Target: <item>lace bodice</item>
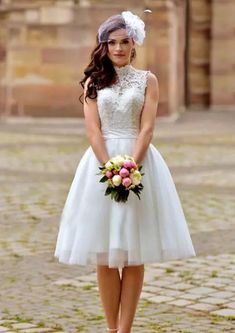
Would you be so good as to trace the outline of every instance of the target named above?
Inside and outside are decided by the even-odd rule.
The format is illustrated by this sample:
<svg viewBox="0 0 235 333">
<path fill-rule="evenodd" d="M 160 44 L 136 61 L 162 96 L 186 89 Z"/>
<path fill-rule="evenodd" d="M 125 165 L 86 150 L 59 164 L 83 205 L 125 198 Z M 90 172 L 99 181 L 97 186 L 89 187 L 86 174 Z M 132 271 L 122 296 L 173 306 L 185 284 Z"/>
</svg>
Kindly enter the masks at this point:
<svg viewBox="0 0 235 333">
<path fill-rule="evenodd" d="M 144 104 L 145 94 L 145 90 L 147 83 L 147 75 L 149 71 L 140 70 L 133 67 L 133 66 L 129 64 L 122 67 L 114 67 L 117 73 L 118 81 L 110 86 L 97 91 L 97 100 L 98 110 L 101 122 L 101 128 L 104 135 L 108 135 L 108 134 L 116 131 L 122 133 L 127 132 L 138 133 L 141 113 Z"/>
</svg>

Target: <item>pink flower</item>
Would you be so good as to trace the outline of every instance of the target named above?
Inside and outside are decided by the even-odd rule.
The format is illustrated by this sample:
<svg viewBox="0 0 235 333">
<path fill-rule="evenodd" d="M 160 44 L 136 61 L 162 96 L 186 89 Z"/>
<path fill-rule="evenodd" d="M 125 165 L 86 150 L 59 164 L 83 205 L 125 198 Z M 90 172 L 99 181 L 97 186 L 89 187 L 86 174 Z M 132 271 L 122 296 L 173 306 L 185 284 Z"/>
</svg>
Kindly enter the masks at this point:
<svg viewBox="0 0 235 333">
<path fill-rule="evenodd" d="M 132 166 L 132 161 L 130 160 L 125 160 L 123 164 L 124 168 L 131 168 Z"/>
<path fill-rule="evenodd" d="M 123 177 L 122 184 L 122 185 L 126 187 L 130 186 L 132 182 L 130 178 L 128 177 L 124 178 Z"/>
<path fill-rule="evenodd" d="M 105 176 L 108 178 L 112 178 L 113 175 L 111 171 L 107 170 L 109 171 L 106 171 Z"/>
<path fill-rule="evenodd" d="M 122 178 L 126 178 L 125 177 L 129 176 L 129 172 L 126 168 L 122 168 L 119 172 L 119 174 Z"/>
<path fill-rule="evenodd" d="M 136 163 L 132 161 L 131 162 L 131 168 L 132 168 L 136 169 L 137 167 Z"/>
</svg>

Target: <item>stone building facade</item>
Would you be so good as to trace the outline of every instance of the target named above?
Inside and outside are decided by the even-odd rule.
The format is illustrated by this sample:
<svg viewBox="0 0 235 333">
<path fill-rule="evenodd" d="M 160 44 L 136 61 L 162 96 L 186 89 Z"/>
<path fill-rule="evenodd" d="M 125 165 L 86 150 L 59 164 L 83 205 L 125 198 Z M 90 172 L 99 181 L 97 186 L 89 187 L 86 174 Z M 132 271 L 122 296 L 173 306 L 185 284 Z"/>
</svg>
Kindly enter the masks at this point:
<svg viewBox="0 0 235 333">
<path fill-rule="evenodd" d="M 160 87 L 160 99 L 158 115 L 176 117 L 180 112 L 194 108 L 203 110 L 214 109 L 235 109 L 235 60 L 234 56 L 235 46 L 235 0 L 119 0 L 118 3 L 105 0 L 21 0 L 0 0 L 0 114 L 11 114 L 45 116 L 82 116 L 82 106 L 78 99 L 82 91 L 79 82 L 82 77 L 84 69 L 89 60 L 90 52 L 95 44 L 95 37 L 99 24 L 109 16 L 128 9 L 141 16 L 145 20 L 147 33 L 144 46 L 137 48 L 137 58 L 134 65 L 144 69 L 148 68 L 158 76 Z M 142 13 L 145 8 L 152 9 L 151 15 Z"/>
</svg>

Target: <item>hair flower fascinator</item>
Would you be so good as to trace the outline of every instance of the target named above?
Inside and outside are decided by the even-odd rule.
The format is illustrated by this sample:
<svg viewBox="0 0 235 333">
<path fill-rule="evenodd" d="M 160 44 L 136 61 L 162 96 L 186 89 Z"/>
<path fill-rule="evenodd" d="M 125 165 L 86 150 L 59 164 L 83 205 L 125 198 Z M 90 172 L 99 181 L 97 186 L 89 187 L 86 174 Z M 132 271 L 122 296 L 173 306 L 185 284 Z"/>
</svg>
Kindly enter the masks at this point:
<svg viewBox="0 0 235 333">
<path fill-rule="evenodd" d="M 129 37 L 133 39 L 138 45 L 142 45 L 145 37 L 145 24 L 143 20 L 138 16 L 129 11 L 123 11 L 121 14 L 112 16 L 105 21 L 105 22 L 100 25 L 98 32 L 98 39 L 99 43 L 107 42 L 108 40 L 109 33 L 116 30 L 121 29 L 126 29 Z M 143 12 L 147 12 L 147 11 L 151 12 L 150 10 L 146 10 Z"/>
<path fill-rule="evenodd" d="M 133 14 L 129 11 L 123 11 L 121 14 L 124 19 L 126 24 L 126 28 L 128 32 L 128 35 L 133 38 L 133 39 L 138 45 L 142 45 L 145 37 L 145 24 L 142 19 L 141 20 L 139 16 Z"/>
</svg>

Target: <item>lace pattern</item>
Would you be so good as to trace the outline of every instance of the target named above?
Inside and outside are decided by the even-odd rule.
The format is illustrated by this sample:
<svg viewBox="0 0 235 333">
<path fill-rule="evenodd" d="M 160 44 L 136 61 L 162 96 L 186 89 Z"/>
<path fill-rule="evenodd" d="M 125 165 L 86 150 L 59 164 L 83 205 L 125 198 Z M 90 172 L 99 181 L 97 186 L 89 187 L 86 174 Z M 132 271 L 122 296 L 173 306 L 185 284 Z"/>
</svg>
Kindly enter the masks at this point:
<svg viewBox="0 0 235 333">
<path fill-rule="evenodd" d="M 118 79 L 116 83 L 97 92 L 97 100 L 98 110 L 101 122 L 101 128 L 104 133 L 114 130 L 124 131 L 129 130 L 138 132 L 139 128 L 140 118 L 144 103 L 145 95 L 145 91 L 147 83 L 147 76 L 149 71 L 140 70 L 133 67 L 133 66 L 129 64 L 122 67 L 114 67 L 117 73 Z"/>
</svg>

